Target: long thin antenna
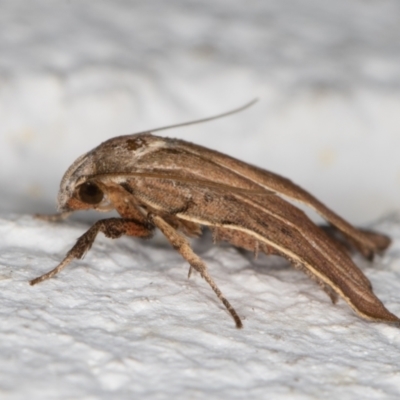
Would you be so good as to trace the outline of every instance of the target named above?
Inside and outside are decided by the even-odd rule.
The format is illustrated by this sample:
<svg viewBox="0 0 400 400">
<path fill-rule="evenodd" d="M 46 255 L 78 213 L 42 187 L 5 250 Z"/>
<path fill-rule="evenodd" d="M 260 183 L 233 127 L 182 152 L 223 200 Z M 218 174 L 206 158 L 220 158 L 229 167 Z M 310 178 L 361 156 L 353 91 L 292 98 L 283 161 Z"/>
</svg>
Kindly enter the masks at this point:
<svg viewBox="0 0 400 400">
<path fill-rule="evenodd" d="M 221 114 L 197 120 L 190 121 L 166 126 L 148 130 L 140 133 L 143 133 L 150 132 L 150 133 L 176 128 L 207 122 L 218 119 L 238 113 L 250 107 L 256 103 L 256 102 L 260 99 L 256 98 L 251 101 L 240 107 Z"/>
</svg>

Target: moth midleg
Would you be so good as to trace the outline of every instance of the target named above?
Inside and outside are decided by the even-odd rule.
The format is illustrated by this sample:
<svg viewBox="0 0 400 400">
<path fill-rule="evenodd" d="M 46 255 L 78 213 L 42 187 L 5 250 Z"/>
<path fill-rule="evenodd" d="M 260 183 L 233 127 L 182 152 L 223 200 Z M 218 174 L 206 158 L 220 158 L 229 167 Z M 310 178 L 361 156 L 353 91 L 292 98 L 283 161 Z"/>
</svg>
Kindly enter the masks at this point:
<svg viewBox="0 0 400 400">
<path fill-rule="evenodd" d="M 234 320 L 237 328 L 242 328 L 242 321 L 235 310 L 224 296 L 214 281 L 209 274 L 205 264 L 193 251 L 187 240 L 182 236 L 170 225 L 162 218 L 154 215 L 152 219 L 154 223 L 166 237 L 174 248 L 181 254 L 183 258 L 189 262 L 190 267 L 198 271 L 210 286 L 229 312 Z"/>
<path fill-rule="evenodd" d="M 153 229 L 152 226 L 144 224 L 132 219 L 110 218 L 97 221 L 93 226 L 80 237 L 78 239 L 74 246 L 70 249 L 65 257 L 57 267 L 45 274 L 30 281 L 31 286 L 51 278 L 65 268 L 69 263 L 75 259 L 81 259 L 91 247 L 98 233 L 101 232 L 107 237 L 113 239 L 125 235 L 140 237 L 150 237 Z"/>
</svg>

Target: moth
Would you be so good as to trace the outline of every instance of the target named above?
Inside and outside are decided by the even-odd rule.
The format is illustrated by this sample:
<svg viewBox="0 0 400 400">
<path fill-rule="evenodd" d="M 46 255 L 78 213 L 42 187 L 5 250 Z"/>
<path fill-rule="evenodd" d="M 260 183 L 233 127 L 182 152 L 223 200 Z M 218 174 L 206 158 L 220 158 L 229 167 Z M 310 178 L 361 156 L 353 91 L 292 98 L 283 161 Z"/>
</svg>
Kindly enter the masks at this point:
<svg viewBox="0 0 400 400">
<path fill-rule="evenodd" d="M 211 229 L 215 242 L 226 241 L 242 249 L 282 256 L 317 282 L 329 295 L 334 304 L 341 296 L 356 313 L 367 320 L 398 323 L 400 319 L 390 312 L 374 294 L 369 280 L 351 259 L 348 247 L 355 249 L 371 261 L 375 254 L 383 252 L 391 242 L 387 236 L 375 232 L 358 229 L 339 216 L 306 191 L 288 179 L 216 151 L 182 140 L 156 136 L 149 131 L 110 139 L 78 158 L 69 168 L 62 179 L 58 196 L 58 217 L 48 219 L 62 219 L 77 210 L 117 211 L 121 218 L 101 219 L 82 235 L 56 268 L 29 282 L 34 285 L 54 276 L 75 259 L 81 259 L 90 248 L 99 232 L 112 239 L 125 235 L 149 239 L 157 227 L 162 232 L 175 250 L 189 263 L 189 277 L 194 269 L 208 283 L 234 320 L 237 328 L 242 328 L 242 320 L 214 281 L 202 259 L 195 254 L 186 238 L 200 236 L 203 225 Z M 329 223 L 330 230 L 326 230 L 312 222 L 303 211 L 289 201 L 300 202 L 312 208 Z M 209 120 L 234 113 L 240 109 L 214 117 L 156 129 L 152 132 Z"/>
</svg>

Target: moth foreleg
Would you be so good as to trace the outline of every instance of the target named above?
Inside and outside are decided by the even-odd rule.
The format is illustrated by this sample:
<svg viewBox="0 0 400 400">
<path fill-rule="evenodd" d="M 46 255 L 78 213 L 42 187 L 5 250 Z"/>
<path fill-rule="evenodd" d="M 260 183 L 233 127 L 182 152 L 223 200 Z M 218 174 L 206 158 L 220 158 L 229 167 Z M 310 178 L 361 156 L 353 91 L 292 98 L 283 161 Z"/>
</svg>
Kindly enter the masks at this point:
<svg viewBox="0 0 400 400">
<path fill-rule="evenodd" d="M 235 310 L 224 296 L 214 281 L 209 274 L 205 264 L 193 251 L 187 240 L 182 236 L 170 225 L 162 218 L 159 216 L 153 216 L 153 221 L 154 223 L 166 237 L 174 248 L 181 254 L 183 258 L 189 262 L 191 268 L 195 269 L 206 281 L 224 305 L 233 318 L 237 328 L 242 328 L 242 321 Z"/>
<path fill-rule="evenodd" d="M 57 267 L 45 274 L 30 281 L 30 285 L 34 285 L 52 277 L 58 273 L 68 265 L 73 259 L 81 259 L 91 247 L 98 233 L 103 232 L 106 237 L 113 238 L 117 238 L 123 235 L 127 235 L 139 237 L 151 237 L 153 227 L 131 219 L 109 218 L 97 222 L 85 233 L 78 239 L 76 243 L 69 251 L 66 256 Z"/>
</svg>

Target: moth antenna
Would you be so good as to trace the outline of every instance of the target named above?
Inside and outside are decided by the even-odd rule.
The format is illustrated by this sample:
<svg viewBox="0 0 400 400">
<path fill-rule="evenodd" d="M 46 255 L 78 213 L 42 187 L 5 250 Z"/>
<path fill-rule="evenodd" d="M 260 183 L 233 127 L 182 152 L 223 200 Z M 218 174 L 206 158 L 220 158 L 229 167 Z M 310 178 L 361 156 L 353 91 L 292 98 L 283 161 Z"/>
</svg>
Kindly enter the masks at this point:
<svg viewBox="0 0 400 400">
<path fill-rule="evenodd" d="M 218 119 L 238 113 L 250 107 L 260 100 L 256 98 L 249 102 L 244 105 L 230 111 L 213 116 L 191 121 L 161 127 L 144 131 L 139 133 L 150 133 L 182 127 L 198 124 L 211 121 Z"/>
</svg>

